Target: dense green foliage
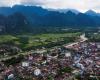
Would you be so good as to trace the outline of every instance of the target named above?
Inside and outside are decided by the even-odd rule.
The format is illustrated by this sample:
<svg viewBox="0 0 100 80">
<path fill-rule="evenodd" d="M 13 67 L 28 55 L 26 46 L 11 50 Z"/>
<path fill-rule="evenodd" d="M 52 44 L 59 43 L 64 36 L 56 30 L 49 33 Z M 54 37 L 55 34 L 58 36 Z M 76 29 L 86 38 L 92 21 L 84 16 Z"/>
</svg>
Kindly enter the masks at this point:
<svg viewBox="0 0 100 80">
<path fill-rule="evenodd" d="M 7 66 L 12 65 L 13 65 L 20 62 L 22 59 L 23 61 L 24 56 L 23 58 L 23 55 L 19 55 L 18 57 L 14 57 L 10 59 L 3 61 Z"/>
<path fill-rule="evenodd" d="M 65 68 L 60 69 L 59 73 L 60 71 L 60 74 L 68 73 L 71 73 L 73 69 L 69 67 L 65 67 Z"/>
</svg>

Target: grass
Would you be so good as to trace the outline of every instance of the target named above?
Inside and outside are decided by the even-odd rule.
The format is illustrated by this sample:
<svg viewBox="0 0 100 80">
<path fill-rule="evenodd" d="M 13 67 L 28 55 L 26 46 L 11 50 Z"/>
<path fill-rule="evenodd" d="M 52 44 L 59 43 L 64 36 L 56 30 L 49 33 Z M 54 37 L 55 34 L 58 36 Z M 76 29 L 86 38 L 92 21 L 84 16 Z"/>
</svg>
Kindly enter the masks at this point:
<svg viewBox="0 0 100 80">
<path fill-rule="evenodd" d="M 30 48 L 33 47 L 41 46 L 46 45 L 53 43 L 55 43 L 63 41 L 66 39 L 67 40 L 71 38 L 73 38 L 73 40 L 75 36 L 76 38 L 82 33 L 78 32 L 76 33 L 60 33 L 62 34 L 58 33 L 52 34 L 54 33 L 44 34 L 34 35 L 30 34 L 29 36 L 29 34 L 21 35 L 0 35 L 0 41 L 1 45 L 3 43 L 9 43 L 9 42 L 14 44 L 15 45 L 16 45 L 24 49 Z"/>
<path fill-rule="evenodd" d="M 1 35 L 0 38 L 0 43 L 4 43 L 12 41 L 18 38 L 11 35 Z"/>
</svg>

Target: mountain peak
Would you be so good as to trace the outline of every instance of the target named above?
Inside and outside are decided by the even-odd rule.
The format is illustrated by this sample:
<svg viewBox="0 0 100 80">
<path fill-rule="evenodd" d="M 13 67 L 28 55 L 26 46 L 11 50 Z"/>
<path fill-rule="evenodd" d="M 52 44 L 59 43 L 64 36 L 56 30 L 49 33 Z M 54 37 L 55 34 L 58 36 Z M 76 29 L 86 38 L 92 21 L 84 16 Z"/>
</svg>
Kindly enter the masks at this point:
<svg viewBox="0 0 100 80">
<path fill-rule="evenodd" d="M 85 12 L 85 14 L 93 16 L 97 16 L 97 13 L 96 12 L 92 10 L 89 10 Z"/>
<path fill-rule="evenodd" d="M 71 15 L 75 15 L 75 13 L 69 10 L 69 11 L 66 12 L 66 14 Z"/>
<path fill-rule="evenodd" d="M 71 12 L 76 14 L 81 13 L 77 10 L 73 9 L 48 9 L 51 11 L 57 11 L 61 13 L 67 13 L 68 11 L 72 11 Z"/>
</svg>

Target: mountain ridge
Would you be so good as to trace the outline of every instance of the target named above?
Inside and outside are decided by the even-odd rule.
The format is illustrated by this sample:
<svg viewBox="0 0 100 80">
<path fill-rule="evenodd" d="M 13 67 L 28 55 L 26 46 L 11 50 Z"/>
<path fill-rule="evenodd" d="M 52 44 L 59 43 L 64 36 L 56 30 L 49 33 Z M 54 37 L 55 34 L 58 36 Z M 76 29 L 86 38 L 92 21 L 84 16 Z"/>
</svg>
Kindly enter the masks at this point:
<svg viewBox="0 0 100 80">
<path fill-rule="evenodd" d="M 23 30 L 27 31 L 29 28 L 29 32 L 33 27 L 39 27 L 37 28 L 43 27 L 47 27 L 48 29 L 48 26 L 55 27 L 64 27 L 62 26 L 67 27 L 99 27 L 100 25 L 100 16 L 94 16 L 93 12 L 94 13 L 97 14 L 100 14 L 92 11 L 88 11 L 88 14 L 87 13 L 83 13 L 79 12 L 78 14 L 75 13 L 70 10 L 68 10 L 68 11 L 64 13 L 62 11 L 62 13 L 58 11 L 53 11 L 41 8 L 42 7 L 30 6 L 16 5 L 11 8 L 9 7 L 1 7 L 0 10 L 0 15 L 1 13 L 0 18 L 1 16 L 0 21 L 0 26 L 3 26 L 1 27 L 0 28 L 5 29 L 4 31 L 12 33 L 15 30 L 16 33 L 23 32 L 24 32 Z M 25 22 L 26 20 L 27 24 Z M 9 29 L 7 28 L 8 26 L 9 28 Z M 18 15 L 19 13 L 19 17 Z M 13 19 L 12 17 L 13 15 Z M 13 30 L 12 28 L 13 26 Z"/>
</svg>

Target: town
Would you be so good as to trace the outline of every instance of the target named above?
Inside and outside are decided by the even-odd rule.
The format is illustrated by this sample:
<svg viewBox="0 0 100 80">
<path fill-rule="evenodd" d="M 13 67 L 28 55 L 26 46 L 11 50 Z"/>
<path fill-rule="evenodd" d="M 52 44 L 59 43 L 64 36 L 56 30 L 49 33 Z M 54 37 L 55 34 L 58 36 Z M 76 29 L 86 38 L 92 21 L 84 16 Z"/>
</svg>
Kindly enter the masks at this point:
<svg viewBox="0 0 100 80">
<path fill-rule="evenodd" d="M 0 80 L 93 80 L 100 80 L 100 43 L 94 42 L 88 42 L 88 39 L 84 37 L 86 36 L 83 34 L 84 35 L 80 36 L 81 38 L 79 42 L 72 43 L 67 45 L 65 45 L 62 47 L 55 47 L 51 49 L 46 51 L 45 49 L 39 50 L 37 50 L 34 54 L 32 51 L 27 53 L 27 55 L 25 55 L 21 61 L 15 64 L 7 66 L 4 62 L 0 62 Z"/>
</svg>

